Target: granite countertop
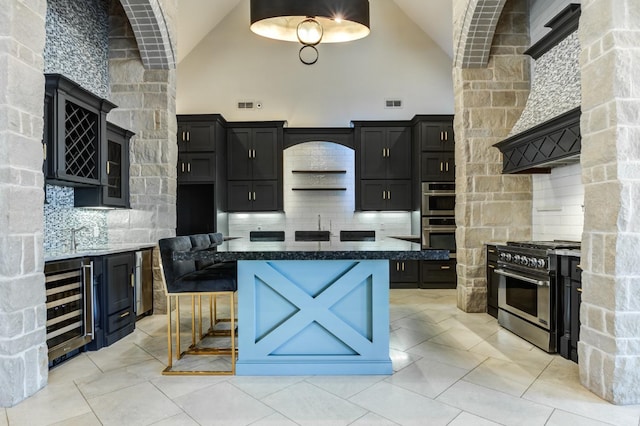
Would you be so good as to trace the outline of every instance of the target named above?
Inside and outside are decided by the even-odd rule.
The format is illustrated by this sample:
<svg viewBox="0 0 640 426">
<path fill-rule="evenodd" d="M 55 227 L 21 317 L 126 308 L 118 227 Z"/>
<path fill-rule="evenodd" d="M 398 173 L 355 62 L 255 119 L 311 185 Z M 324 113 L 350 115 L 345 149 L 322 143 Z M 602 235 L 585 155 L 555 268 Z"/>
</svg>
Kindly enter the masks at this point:
<svg viewBox="0 0 640 426">
<path fill-rule="evenodd" d="M 553 254 L 555 254 L 559 256 L 564 256 L 581 257 L 581 250 L 579 249 L 555 249 L 557 250 L 553 250 Z"/>
<path fill-rule="evenodd" d="M 144 249 L 152 248 L 157 245 L 153 243 L 146 243 L 144 244 L 129 244 L 117 245 L 95 248 L 86 248 L 80 247 L 73 252 L 67 251 L 45 251 L 44 256 L 45 262 L 70 259 L 84 257 L 94 257 L 133 251 Z"/>
<path fill-rule="evenodd" d="M 334 241 L 322 242 L 252 242 L 243 238 L 227 241 L 213 249 L 208 249 L 174 253 L 174 260 L 215 260 L 219 261 L 238 260 L 339 260 L 352 259 L 356 260 L 371 259 L 404 260 L 449 260 L 449 254 L 448 250 L 422 250 L 420 244 L 404 241 L 389 237 L 377 241 L 347 242 Z"/>
</svg>

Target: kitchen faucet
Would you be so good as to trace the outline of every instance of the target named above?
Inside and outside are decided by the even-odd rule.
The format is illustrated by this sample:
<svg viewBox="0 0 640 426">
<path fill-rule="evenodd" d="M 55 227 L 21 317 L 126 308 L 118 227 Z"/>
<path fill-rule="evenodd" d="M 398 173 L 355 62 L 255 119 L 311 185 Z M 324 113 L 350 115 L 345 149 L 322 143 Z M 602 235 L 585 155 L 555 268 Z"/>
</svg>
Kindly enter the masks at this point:
<svg viewBox="0 0 640 426">
<path fill-rule="evenodd" d="M 81 231 L 87 229 L 85 225 L 81 227 L 77 228 L 72 228 L 70 229 L 71 233 L 71 252 L 75 252 L 77 248 L 76 237 L 76 233 Z"/>
</svg>

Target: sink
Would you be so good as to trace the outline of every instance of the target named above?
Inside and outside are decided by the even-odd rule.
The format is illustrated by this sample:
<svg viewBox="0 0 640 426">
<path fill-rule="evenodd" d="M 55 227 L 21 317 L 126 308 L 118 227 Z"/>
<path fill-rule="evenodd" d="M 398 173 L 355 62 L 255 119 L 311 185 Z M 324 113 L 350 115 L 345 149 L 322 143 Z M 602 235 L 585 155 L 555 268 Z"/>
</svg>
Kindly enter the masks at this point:
<svg viewBox="0 0 640 426">
<path fill-rule="evenodd" d="M 330 231 L 295 231 L 295 241 L 330 241 Z"/>
</svg>

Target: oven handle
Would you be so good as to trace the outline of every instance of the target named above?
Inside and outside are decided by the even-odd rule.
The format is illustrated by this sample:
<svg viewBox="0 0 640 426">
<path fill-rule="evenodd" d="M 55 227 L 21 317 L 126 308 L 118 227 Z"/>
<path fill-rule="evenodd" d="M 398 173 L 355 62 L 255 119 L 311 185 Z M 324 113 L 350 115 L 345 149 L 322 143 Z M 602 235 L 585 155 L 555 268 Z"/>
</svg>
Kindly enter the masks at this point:
<svg viewBox="0 0 640 426">
<path fill-rule="evenodd" d="M 540 286 L 550 286 L 550 281 L 546 280 L 539 280 L 527 277 L 517 274 L 509 272 L 503 269 L 496 269 L 494 272 L 500 275 L 517 279 Z"/>
</svg>

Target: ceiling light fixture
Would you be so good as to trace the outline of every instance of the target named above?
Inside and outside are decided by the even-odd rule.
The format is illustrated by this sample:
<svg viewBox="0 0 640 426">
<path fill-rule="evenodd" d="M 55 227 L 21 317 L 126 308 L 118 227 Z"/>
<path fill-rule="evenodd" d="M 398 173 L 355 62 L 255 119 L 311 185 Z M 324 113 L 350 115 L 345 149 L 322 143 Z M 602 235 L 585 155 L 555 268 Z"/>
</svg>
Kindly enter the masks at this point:
<svg viewBox="0 0 640 426">
<path fill-rule="evenodd" d="M 335 43 L 352 41 L 366 37 L 370 32 L 369 0 L 251 0 L 251 30 L 258 35 L 277 40 L 299 42 L 303 45 L 300 50 L 299 57 L 302 62 L 307 65 L 311 65 L 318 61 L 318 52 L 316 47 L 320 42 L 327 43 Z"/>
</svg>

